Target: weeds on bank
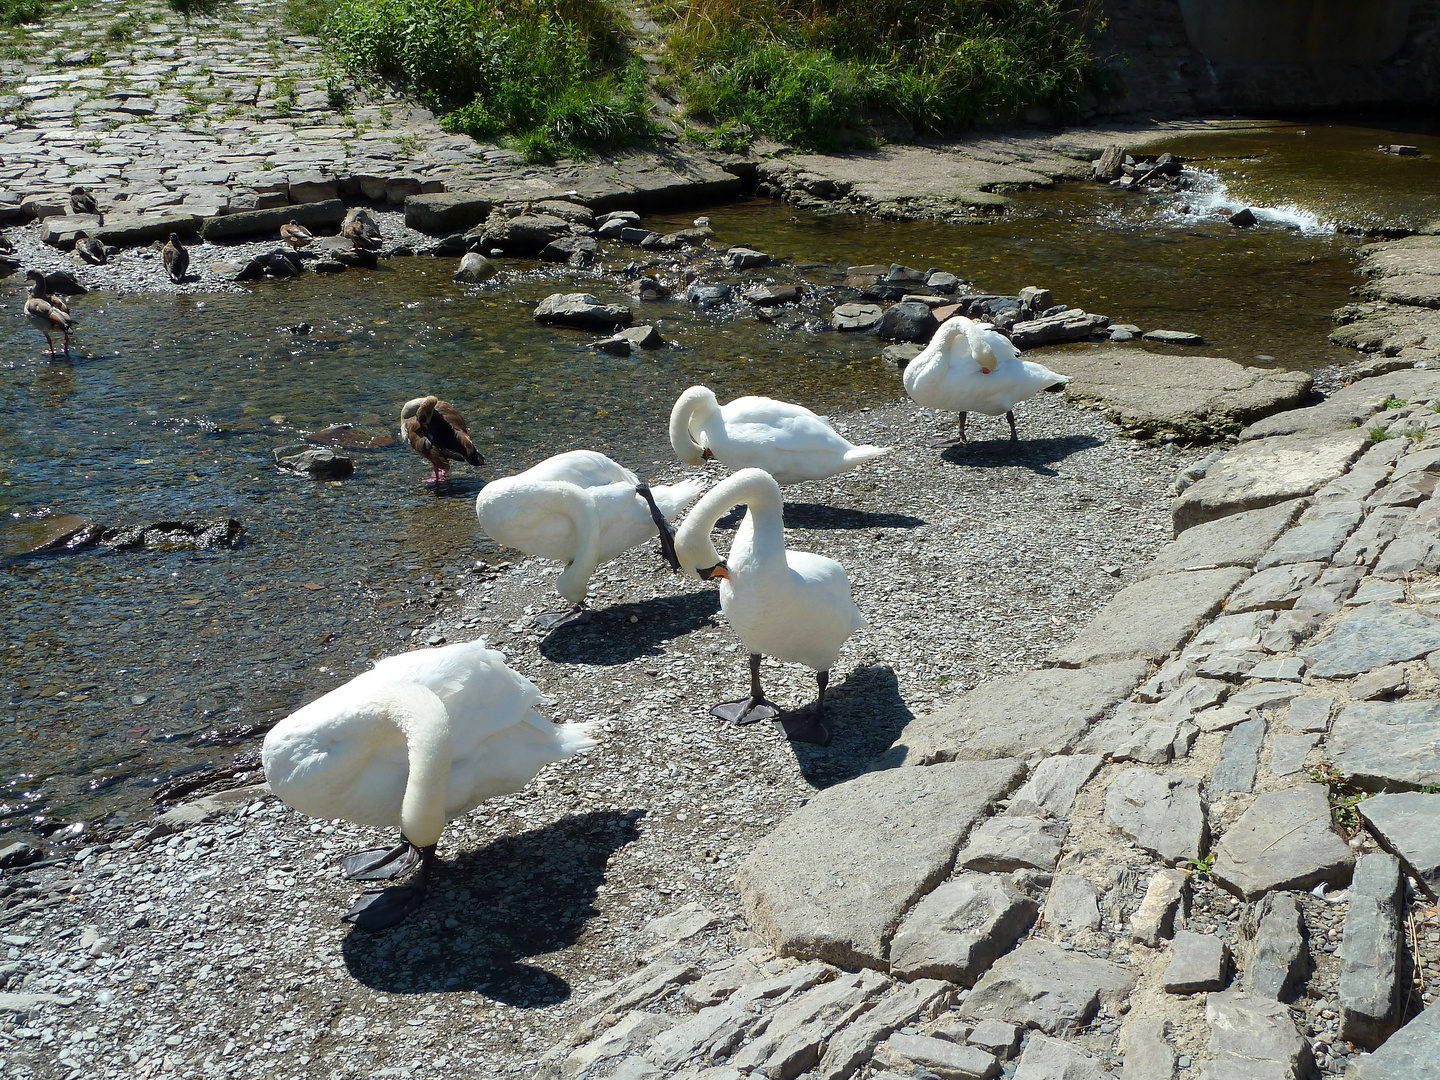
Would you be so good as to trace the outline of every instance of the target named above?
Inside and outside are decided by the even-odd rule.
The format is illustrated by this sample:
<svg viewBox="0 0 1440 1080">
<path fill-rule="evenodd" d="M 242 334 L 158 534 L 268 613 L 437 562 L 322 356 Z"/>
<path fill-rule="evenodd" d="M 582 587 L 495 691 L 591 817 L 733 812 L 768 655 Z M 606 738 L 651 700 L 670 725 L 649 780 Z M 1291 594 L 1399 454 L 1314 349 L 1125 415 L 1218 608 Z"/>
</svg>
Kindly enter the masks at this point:
<svg viewBox="0 0 1440 1080">
<path fill-rule="evenodd" d="M 42 22 L 45 7 L 44 0 L 0 0 L 0 24 L 9 27 L 16 27 L 26 24 Z"/>
<path fill-rule="evenodd" d="M 711 118 L 729 138 L 746 128 L 808 148 L 824 149 L 871 140 L 870 129 L 942 135 L 987 122 L 1011 120 L 1033 105 L 1047 108 L 1060 120 L 1074 116 L 1085 88 L 1101 90 L 1086 33 L 1096 22 L 1092 0 L 681 0 L 671 6 L 674 22 L 668 34 L 670 76 L 692 115 Z"/>
<path fill-rule="evenodd" d="M 1362 824 L 1360 814 L 1356 808 L 1360 802 L 1371 797 L 1372 793 L 1363 791 L 1338 771 L 1332 763 L 1326 761 L 1307 771 L 1312 781 L 1326 786 L 1335 825 L 1348 840 L 1361 830 Z"/>
</svg>

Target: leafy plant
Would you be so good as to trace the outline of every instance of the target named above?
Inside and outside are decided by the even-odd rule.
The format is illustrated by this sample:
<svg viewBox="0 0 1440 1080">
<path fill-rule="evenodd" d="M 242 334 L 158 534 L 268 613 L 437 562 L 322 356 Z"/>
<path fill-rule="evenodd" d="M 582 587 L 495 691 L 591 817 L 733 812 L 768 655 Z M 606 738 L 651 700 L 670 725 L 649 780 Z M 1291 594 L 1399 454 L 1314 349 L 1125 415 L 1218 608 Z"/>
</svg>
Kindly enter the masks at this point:
<svg viewBox="0 0 1440 1080">
<path fill-rule="evenodd" d="M 1381 407 L 1385 410 L 1395 410 L 1404 407 L 1408 402 L 1392 395 L 1386 398 Z"/>
<path fill-rule="evenodd" d="M 0 0 L 0 25 L 15 27 L 25 24 L 32 24 L 42 21 L 45 7 L 44 0 Z"/>
<path fill-rule="evenodd" d="M 1382 442 L 1397 437 L 1397 433 L 1392 433 L 1383 426 L 1379 425 L 1375 425 L 1369 429 L 1368 435 L 1371 442 L 1376 443 Z"/>
<path fill-rule="evenodd" d="M 1326 761 L 1307 771 L 1311 780 L 1327 787 L 1334 823 L 1345 837 L 1350 838 L 1357 834 L 1362 826 L 1360 814 L 1356 809 L 1359 803 L 1371 797 L 1372 793 L 1363 791 L 1338 771 L 1331 762 Z"/>
<path fill-rule="evenodd" d="M 1184 866 L 1191 874 L 1199 876 L 1207 876 L 1211 874 L 1216 854 L 1213 851 L 1199 858 L 1187 860 Z"/>
</svg>

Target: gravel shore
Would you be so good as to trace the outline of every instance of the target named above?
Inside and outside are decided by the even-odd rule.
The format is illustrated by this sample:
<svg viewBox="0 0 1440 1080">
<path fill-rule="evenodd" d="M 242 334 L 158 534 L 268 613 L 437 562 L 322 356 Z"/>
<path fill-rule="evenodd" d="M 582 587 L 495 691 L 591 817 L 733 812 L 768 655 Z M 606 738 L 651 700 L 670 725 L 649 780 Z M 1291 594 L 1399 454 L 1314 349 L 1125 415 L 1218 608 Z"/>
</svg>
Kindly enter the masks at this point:
<svg viewBox="0 0 1440 1080">
<path fill-rule="evenodd" d="M 768 724 L 739 730 L 708 718 L 707 706 L 743 690 L 746 654 L 723 622 L 714 588 L 671 575 L 651 544 L 603 568 L 592 584 L 593 620 L 540 637 L 525 616 L 557 606 L 553 564 L 503 554 L 431 589 L 436 618 L 415 636 L 417 645 L 484 636 L 545 691 L 545 711 L 556 720 L 604 719 L 602 745 L 582 758 L 548 767 L 524 792 L 486 804 L 445 831 L 439 884 L 423 909 L 396 930 L 368 936 L 337 920 L 357 890 L 333 865 L 339 856 L 378 840 L 373 830 L 306 819 L 262 795 L 232 804 L 238 811 L 167 836 L 94 846 L 57 865 L 7 872 L 5 989 L 26 994 L 0 1025 L 0 1051 L 13 1077 L 526 1075 L 589 988 L 633 970 L 657 941 L 643 928 L 650 919 L 696 900 L 721 917 L 700 941 L 717 956 L 748 944 L 732 883 L 734 865 L 770 827 L 820 789 L 858 774 L 910 718 L 991 677 L 1032 667 L 1104 603 L 1169 537 L 1169 479 L 1183 460 L 1122 440 L 1099 415 L 1048 396 L 1020 408 L 1021 445 L 1005 442 L 1004 420 L 975 419 L 970 446 L 942 452 L 926 445 L 952 422 L 902 403 L 834 418 L 852 441 L 894 445 L 894 452 L 849 475 L 787 489 L 788 544 L 842 561 L 871 627 L 850 639 L 831 678 L 833 744 L 825 749 L 787 744 Z M 814 696 L 813 672 L 767 662 L 762 676 L 773 700 L 799 706 Z"/>
</svg>

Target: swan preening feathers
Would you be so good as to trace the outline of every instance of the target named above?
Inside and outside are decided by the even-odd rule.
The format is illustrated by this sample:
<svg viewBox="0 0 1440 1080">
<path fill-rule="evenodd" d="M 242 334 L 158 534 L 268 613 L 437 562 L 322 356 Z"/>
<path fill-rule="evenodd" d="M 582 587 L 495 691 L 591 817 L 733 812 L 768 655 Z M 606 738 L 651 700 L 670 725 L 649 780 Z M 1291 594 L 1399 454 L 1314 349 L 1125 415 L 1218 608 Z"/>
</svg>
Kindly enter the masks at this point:
<svg viewBox="0 0 1440 1080">
<path fill-rule="evenodd" d="M 518 791 L 546 764 L 594 747 L 593 724 L 555 725 L 533 709 L 541 693 L 531 681 L 508 667 L 502 655 L 479 640 L 395 655 L 281 720 L 266 736 L 261 757 L 271 790 L 288 806 L 309 816 L 401 829 L 399 846 L 355 855 L 343 862 L 348 877 L 369 880 L 399 876 L 420 862 L 420 873 L 408 884 L 365 894 L 345 917 L 366 929 L 381 929 L 399 922 L 424 900 L 437 842 L 445 825 L 489 798 Z"/>
<path fill-rule="evenodd" d="M 674 544 L 684 572 L 703 579 L 719 578 L 721 610 L 750 653 L 751 685 L 749 697 L 715 706 L 712 714 L 740 725 L 776 717 L 790 739 L 825 744 L 830 740 L 822 709 L 829 673 L 845 640 L 867 623 L 851 598 L 849 580 L 842 564 L 821 555 L 786 549 L 783 527 L 783 500 L 777 482 L 763 470 L 743 469 L 714 486 L 699 500 L 678 529 Z M 815 668 L 819 692 L 814 706 L 805 713 L 783 716 L 764 696 L 758 675 L 762 655 Z M 748 507 L 725 560 L 721 559 L 711 540 L 711 530 L 722 515 L 741 502 Z"/>
<path fill-rule="evenodd" d="M 636 474 L 599 452 L 576 450 L 550 457 L 522 473 L 490 481 L 477 496 L 476 513 L 482 530 L 499 544 L 566 564 L 556 583 L 557 591 L 573 605 L 569 611 L 538 616 L 536 622 L 549 629 L 582 616 L 589 581 L 599 565 L 659 534 L 668 562 L 677 567 L 668 522 L 700 494 L 706 484 L 703 478 L 692 478 L 673 485 L 645 486 Z"/>
<path fill-rule="evenodd" d="M 1022 360 L 1016 347 L 998 330 L 959 315 L 943 322 L 928 345 L 904 369 L 903 384 L 910 397 L 921 407 L 958 412 L 958 438 L 936 445 L 951 445 L 964 441 L 967 412 L 1007 416 L 1013 441 L 1019 441 L 1013 411 L 1014 405 L 1044 390 L 1061 387 L 1070 379 L 1033 362 Z"/>
<path fill-rule="evenodd" d="M 828 477 L 854 468 L 865 461 L 889 452 L 889 447 L 852 445 L 822 417 L 801 406 L 765 397 L 748 396 L 734 399 L 721 407 L 715 394 L 705 386 L 692 386 L 680 395 L 671 411 L 669 430 L 671 445 L 680 461 L 696 466 L 713 457 L 733 472 L 747 468 L 764 469 L 781 485 Z"/>
</svg>

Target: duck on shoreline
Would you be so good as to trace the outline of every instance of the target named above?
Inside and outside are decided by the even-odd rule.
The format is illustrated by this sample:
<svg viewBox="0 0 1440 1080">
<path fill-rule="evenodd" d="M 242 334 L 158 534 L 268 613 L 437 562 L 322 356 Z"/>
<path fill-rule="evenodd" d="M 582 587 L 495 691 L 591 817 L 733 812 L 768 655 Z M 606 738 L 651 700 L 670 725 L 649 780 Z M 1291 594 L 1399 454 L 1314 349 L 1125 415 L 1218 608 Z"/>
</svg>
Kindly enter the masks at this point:
<svg viewBox="0 0 1440 1080">
<path fill-rule="evenodd" d="M 162 249 L 162 262 L 165 270 L 171 281 L 178 284 L 183 283 L 189 266 L 189 253 L 179 240 L 177 233 L 171 231 L 168 241 Z"/>
</svg>

